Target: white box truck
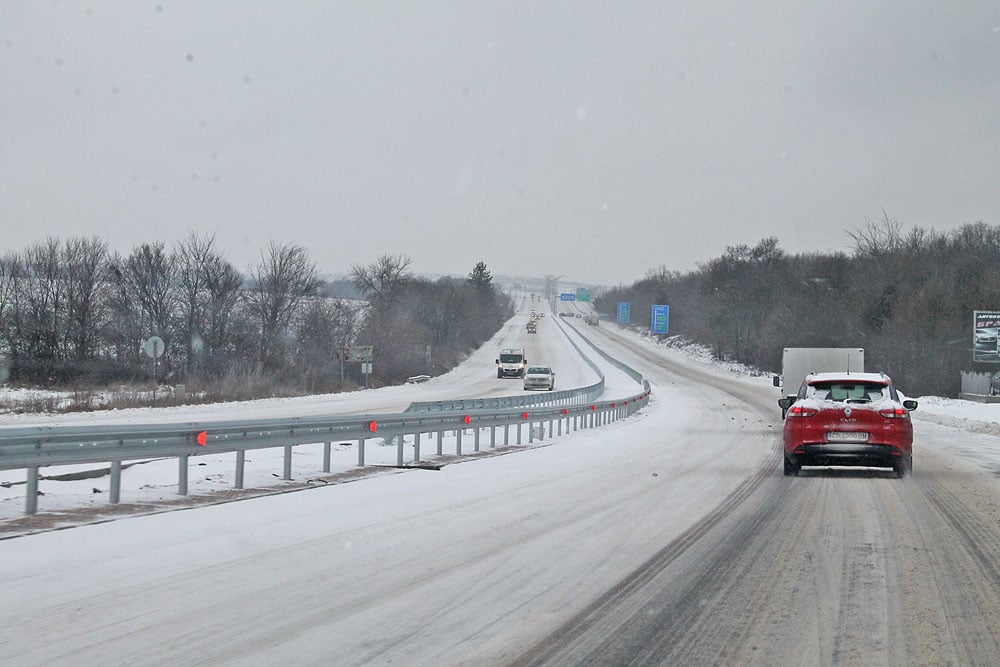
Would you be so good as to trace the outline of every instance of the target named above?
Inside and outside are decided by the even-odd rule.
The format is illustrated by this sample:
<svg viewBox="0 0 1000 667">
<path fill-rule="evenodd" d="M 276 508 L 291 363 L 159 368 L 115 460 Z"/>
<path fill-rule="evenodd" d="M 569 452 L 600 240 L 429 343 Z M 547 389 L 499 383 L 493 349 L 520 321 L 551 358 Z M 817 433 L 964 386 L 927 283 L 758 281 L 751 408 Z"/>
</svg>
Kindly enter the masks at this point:
<svg viewBox="0 0 1000 667">
<path fill-rule="evenodd" d="M 774 376 L 773 385 L 781 388 L 782 397 L 795 397 L 807 374 L 819 372 L 864 372 L 864 348 L 784 348 L 782 360 L 782 372 L 780 376 Z"/>
</svg>

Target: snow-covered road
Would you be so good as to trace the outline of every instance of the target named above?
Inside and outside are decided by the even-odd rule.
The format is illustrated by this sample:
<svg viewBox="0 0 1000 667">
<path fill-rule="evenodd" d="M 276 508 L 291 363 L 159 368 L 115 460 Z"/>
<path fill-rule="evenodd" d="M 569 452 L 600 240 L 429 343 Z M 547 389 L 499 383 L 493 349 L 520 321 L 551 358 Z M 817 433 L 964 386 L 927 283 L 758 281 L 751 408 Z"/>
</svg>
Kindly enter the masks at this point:
<svg viewBox="0 0 1000 667">
<path fill-rule="evenodd" d="M 653 385 L 653 402 L 633 418 L 502 455 L 445 466 L 441 471 L 409 470 L 297 493 L 120 520 L 0 541 L 0 575 L 7 603 L 0 612 L 0 642 L 6 659 L 18 664 L 138 663 L 143 664 L 513 664 L 598 662 L 796 664 L 982 663 L 1000 653 L 1000 544 L 996 435 L 954 429 L 955 425 L 992 422 L 988 415 L 948 417 L 949 402 L 926 400 L 930 420 L 956 419 L 951 426 L 918 420 L 914 477 L 899 481 L 873 470 L 781 477 L 777 445 L 780 417 L 770 383 L 612 329 L 583 327 L 582 333 L 645 374 Z M 556 349 L 539 349 L 560 370 L 575 363 Z"/>
</svg>

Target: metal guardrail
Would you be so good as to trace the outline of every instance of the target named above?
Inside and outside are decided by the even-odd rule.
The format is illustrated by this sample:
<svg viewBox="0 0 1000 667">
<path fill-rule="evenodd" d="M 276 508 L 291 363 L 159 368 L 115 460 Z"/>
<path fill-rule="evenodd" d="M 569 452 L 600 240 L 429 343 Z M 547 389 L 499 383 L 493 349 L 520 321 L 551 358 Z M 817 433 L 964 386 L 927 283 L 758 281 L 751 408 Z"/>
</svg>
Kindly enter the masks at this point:
<svg viewBox="0 0 1000 667">
<path fill-rule="evenodd" d="M 217 421 L 140 425 L 0 427 L 0 470 L 27 469 L 26 513 L 37 512 L 39 467 L 110 462 L 110 502 L 117 503 L 120 499 L 122 462 L 153 457 L 178 458 L 178 494 L 187 495 L 188 457 L 209 454 L 236 453 L 235 488 L 243 488 L 245 451 L 278 447 L 284 447 L 284 480 L 291 480 L 292 449 L 295 445 L 324 443 L 323 472 L 330 472 L 330 449 L 333 442 L 358 441 L 358 466 L 365 466 L 365 441 L 372 438 L 398 438 L 397 464 L 403 467 L 403 436 L 414 436 L 414 463 L 420 460 L 421 434 L 436 434 L 438 456 L 442 455 L 444 432 L 456 432 L 456 455 L 462 455 L 462 434 L 471 428 L 476 452 L 480 450 L 481 431 L 490 429 L 490 447 L 497 447 L 497 429 L 503 426 L 503 445 L 510 445 L 510 426 L 515 427 L 516 444 L 523 444 L 522 426 L 527 426 L 528 441 L 533 443 L 538 425 L 550 433 L 595 427 L 629 416 L 649 402 L 650 385 L 643 380 L 641 391 L 621 399 L 591 402 L 597 387 L 604 388 L 603 373 L 598 384 L 538 398 L 543 401 L 554 401 L 557 405 L 527 405 L 516 400 L 535 397 L 520 396 L 438 402 L 434 409 L 413 410 L 404 413 L 227 421 Z M 586 360 L 600 373 L 599 368 L 590 359 Z"/>
</svg>

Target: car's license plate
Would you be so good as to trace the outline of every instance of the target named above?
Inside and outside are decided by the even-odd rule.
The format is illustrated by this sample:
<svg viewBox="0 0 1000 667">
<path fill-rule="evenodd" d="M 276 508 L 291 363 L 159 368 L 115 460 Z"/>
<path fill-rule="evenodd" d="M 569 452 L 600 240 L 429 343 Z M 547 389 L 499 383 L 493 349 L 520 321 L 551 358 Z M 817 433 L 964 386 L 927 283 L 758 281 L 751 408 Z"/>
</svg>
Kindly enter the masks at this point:
<svg viewBox="0 0 1000 667">
<path fill-rule="evenodd" d="M 864 432 L 827 432 L 827 440 L 833 442 L 838 442 L 859 443 L 868 441 L 868 433 Z"/>
</svg>

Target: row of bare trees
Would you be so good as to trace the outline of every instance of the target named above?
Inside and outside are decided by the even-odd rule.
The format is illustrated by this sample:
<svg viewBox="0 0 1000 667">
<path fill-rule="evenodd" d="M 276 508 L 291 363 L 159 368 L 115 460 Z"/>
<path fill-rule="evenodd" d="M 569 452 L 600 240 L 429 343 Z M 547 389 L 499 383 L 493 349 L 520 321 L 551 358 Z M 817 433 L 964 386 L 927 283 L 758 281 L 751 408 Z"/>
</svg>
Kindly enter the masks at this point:
<svg viewBox="0 0 1000 667">
<path fill-rule="evenodd" d="M 412 260 L 404 255 L 394 256 L 384 255 L 371 264 L 353 266 L 352 273 L 355 287 L 368 299 L 367 315 L 360 328 L 358 338 L 374 347 L 374 375 L 380 382 L 420 374 L 438 374 L 455 366 L 469 353 L 491 337 L 513 313 L 513 306 L 509 297 L 497 289 L 485 264 L 479 261 L 465 280 L 447 277 L 432 281 L 416 278 L 408 271 Z"/>
<path fill-rule="evenodd" d="M 162 243 L 141 244 L 125 255 L 111 250 L 99 238 L 48 239 L 0 258 L 0 380 L 20 383 L 101 385 L 119 381 L 144 380 L 156 372 L 157 379 L 196 385 L 223 381 L 240 388 L 257 387 L 256 394 L 333 390 L 361 382 L 360 368 L 344 364 L 341 351 L 352 343 L 375 344 L 382 362 L 376 365 L 376 381 L 395 382 L 407 372 L 443 371 L 496 330 L 509 313 L 509 306 L 490 283 L 479 302 L 469 298 L 476 290 L 467 280 L 427 282 L 408 274 L 409 258 L 384 256 L 369 266 L 357 265 L 351 273 L 358 290 L 370 299 L 370 304 L 330 297 L 304 247 L 273 242 L 261 254 L 261 261 L 242 274 L 220 252 L 213 237 L 193 234 L 169 248 Z M 143 352 L 143 342 L 153 335 L 163 339 L 166 351 L 157 367 Z M 445 336 L 434 326 L 446 319 L 452 327 Z"/>
<path fill-rule="evenodd" d="M 906 393 L 954 396 L 960 389 L 960 370 L 1000 370 L 995 366 L 973 362 L 973 311 L 1000 309 L 1000 226 L 972 223 L 945 234 L 920 228 L 907 229 L 885 215 L 849 232 L 855 244 L 852 253 L 790 255 L 782 250 L 776 238 L 765 238 L 755 245 L 729 246 L 723 255 L 685 274 L 660 269 L 631 285 L 616 288 L 603 295 L 598 305 L 610 317 L 614 317 L 616 302 L 630 301 L 632 314 L 649 313 L 652 304 L 670 304 L 670 333 L 711 346 L 717 357 L 739 361 L 767 371 L 779 371 L 783 347 L 857 346 L 865 348 L 867 368 L 887 372 Z M 637 326 L 648 326 L 648 322 L 632 322 Z"/>
</svg>

